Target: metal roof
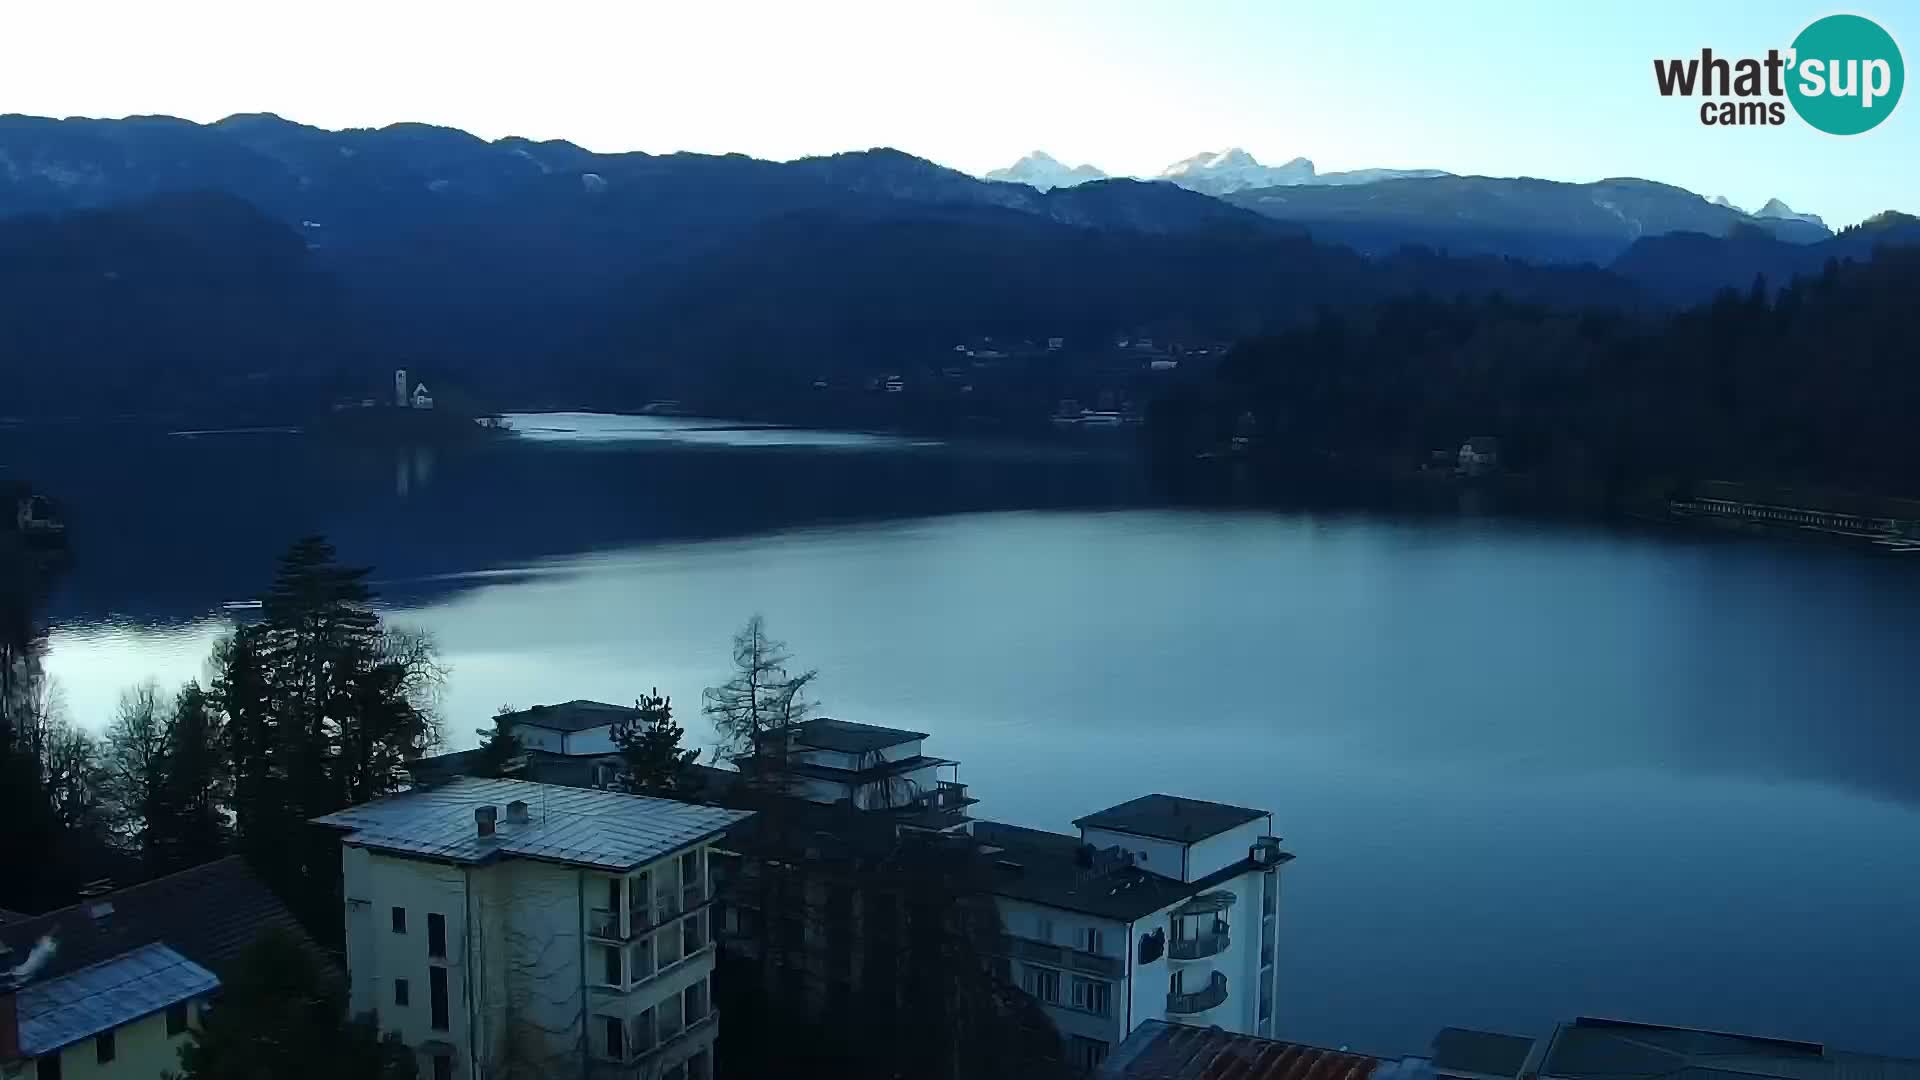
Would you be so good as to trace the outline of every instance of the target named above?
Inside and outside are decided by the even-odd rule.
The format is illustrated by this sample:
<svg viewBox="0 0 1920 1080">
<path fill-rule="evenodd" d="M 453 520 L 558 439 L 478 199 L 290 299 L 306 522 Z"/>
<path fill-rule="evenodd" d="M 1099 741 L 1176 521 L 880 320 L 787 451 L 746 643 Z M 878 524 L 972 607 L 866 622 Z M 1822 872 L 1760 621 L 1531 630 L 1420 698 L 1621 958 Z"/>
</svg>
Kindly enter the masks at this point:
<svg viewBox="0 0 1920 1080">
<path fill-rule="evenodd" d="M 1509 1077 L 1518 1077 L 1535 1042 L 1530 1038 L 1470 1029 L 1447 1027 L 1437 1033 L 1432 1042 L 1432 1060 L 1437 1072 Z"/>
<path fill-rule="evenodd" d="M 151 944 L 60 977 L 29 984 L 17 992 L 20 1051 L 24 1056 L 33 1058 L 215 990 L 220 982 L 213 974 L 163 944 Z"/>
<path fill-rule="evenodd" d="M 1102 1080 L 1367 1080 L 1377 1075 L 1420 1075 L 1420 1069 L 1405 1069 L 1402 1062 L 1387 1062 L 1371 1056 L 1302 1045 L 1229 1032 L 1217 1027 L 1204 1028 L 1150 1019 L 1143 1022 L 1108 1057 L 1096 1074 Z"/>
<path fill-rule="evenodd" d="M 1832 1050 L 1819 1043 L 1583 1017 L 1557 1027 L 1537 1072 L 1540 1077 L 1625 1079 L 1635 1077 L 1658 1077 L 1679 1080 L 1734 1080 L 1741 1077 L 1766 1077 L 1784 1080 L 1920 1080 L 1920 1060 L 1886 1057 Z"/>
<path fill-rule="evenodd" d="M 613 724 L 617 721 L 637 717 L 640 711 L 631 706 L 623 706 L 583 699 L 577 699 L 556 705 L 542 705 L 510 714 L 503 718 L 515 725 L 524 725 L 562 732 L 576 732 Z"/>
<path fill-rule="evenodd" d="M 39 969 L 38 978 L 49 979 L 118 957 L 148 944 L 163 943 L 216 974 L 268 929 L 289 934 L 311 949 L 331 978 L 344 977 L 337 962 L 309 938 L 288 909 L 250 869 L 241 856 L 233 855 L 88 899 L 74 905 L 0 927 L 0 946 L 11 948 L 16 959 L 26 956 L 43 935 L 58 942 L 56 953 Z"/>
<path fill-rule="evenodd" d="M 1097 864 L 1097 855 L 1076 837 L 990 821 L 975 820 L 971 834 L 999 871 L 990 891 L 998 895 L 1128 923 L 1218 887 L 1257 867 L 1250 859 L 1242 859 L 1194 882 L 1183 882 L 1125 864 L 1104 867 Z M 1282 853 L 1282 862 L 1291 860 L 1291 854 Z M 1094 866 L 1083 861 L 1083 855 L 1095 861 Z"/>
<path fill-rule="evenodd" d="M 803 722 L 792 729 L 793 740 L 800 745 L 844 753 L 864 753 L 930 737 L 925 733 L 851 722 L 823 717 Z"/>
<path fill-rule="evenodd" d="M 513 780 L 460 777 L 438 786 L 418 789 L 315 818 L 315 823 L 350 830 L 343 843 L 394 853 L 466 864 L 483 863 L 499 857 L 527 858 L 611 870 L 627 870 L 708 838 L 751 816 L 750 812 L 627 794 Z M 491 805 L 497 813 L 495 836 L 483 839 L 476 832 L 475 809 Z M 513 800 L 527 803 L 530 821 L 522 825 L 510 822 L 504 807 Z"/>
<path fill-rule="evenodd" d="M 1083 829 L 1092 828 L 1120 832 L 1183 843 L 1193 843 L 1267 815 L 1266 811 L 1163 794 L 1153 794 L 1140 797 L 1075 820 L 1073 824 Z"/>
</svg>

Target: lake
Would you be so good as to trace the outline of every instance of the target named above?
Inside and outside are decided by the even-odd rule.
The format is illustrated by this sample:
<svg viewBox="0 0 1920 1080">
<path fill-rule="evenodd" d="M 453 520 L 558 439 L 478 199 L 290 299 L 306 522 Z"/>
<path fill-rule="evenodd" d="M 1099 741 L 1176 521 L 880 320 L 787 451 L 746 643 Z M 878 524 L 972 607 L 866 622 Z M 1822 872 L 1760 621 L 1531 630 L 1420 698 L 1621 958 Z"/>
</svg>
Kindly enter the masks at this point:
<svg viewBox="0 0 1920 1080">
<path fill-rule="evenodd" d="M 1858 1050 L 1920 1055 L 1920 664 L 1920 561 L 1807 546 L 1495 518 L 1196 508 L 1169 503 L 1125 456 L 1110 450 L 963 445 L 818 432 L 711 430 L 700 422 L 563 414 L 517 417 L 515 438 L 451 449 L 347 450 L 293 433 L 0 436 L 0 453 L 67 503 L 76 564 L 56 597 L 50 666 L 75 717 L 98 726 L 129 682 L 192 678 L 226 621 L 219 605 L 258 593 L 289 540 L 323 531 L 349 561 L 370 564 L 392 619 L 433 631 L 451 668 L 443 709 L 452 742 L 466 746 L 498 705 L 670 693 L 690 734 L 706 737 L 699 691 L 724 677 L 730 632 L 757 611 L 818 679 L 823 714 L 931 732 L 930 752 L 957 759 L 985 817 L 1069 832 L 1072 817 L 1154 790 L 1270 808 L 1291 852 L 1282 906 L 1282 1037 L 1385 1053 L 1418 1052 L 1443 1024 L 1543 1034 L 1556 1019 L 1594 1014 L 1811 1039 Z"/>
</svg>

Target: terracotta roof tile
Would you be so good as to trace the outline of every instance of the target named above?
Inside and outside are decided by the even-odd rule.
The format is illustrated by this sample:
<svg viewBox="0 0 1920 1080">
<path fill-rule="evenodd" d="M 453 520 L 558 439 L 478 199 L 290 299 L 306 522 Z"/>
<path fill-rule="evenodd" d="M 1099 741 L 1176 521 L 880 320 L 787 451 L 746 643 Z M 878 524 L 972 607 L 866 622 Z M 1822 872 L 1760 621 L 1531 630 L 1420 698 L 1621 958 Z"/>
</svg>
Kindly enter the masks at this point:
<svg viewBox="0 0 1920 1080">
<path fill-rule="evenodd" d="M 1104 1080 L 1369 1080 L 1383 1064 L 1381 1058 L 1278 1041 L 1224 1031 L 1217 1027 L 1203 1028 L 1151 1020 L 1143 1022 L 1104 1063 L 1098 1075 Z"/>
</svg>

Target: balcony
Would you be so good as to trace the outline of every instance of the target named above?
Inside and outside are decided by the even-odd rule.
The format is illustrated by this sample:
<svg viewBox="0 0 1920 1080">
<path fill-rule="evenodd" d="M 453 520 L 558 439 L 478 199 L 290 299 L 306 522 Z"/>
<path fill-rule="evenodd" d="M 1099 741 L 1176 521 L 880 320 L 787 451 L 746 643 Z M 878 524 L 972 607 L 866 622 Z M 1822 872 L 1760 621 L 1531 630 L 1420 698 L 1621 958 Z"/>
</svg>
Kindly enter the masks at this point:
<svg viewBox="0 0 1920 1080">
<path fill-rule="evenodd" d="M 1172 940 L 1167 943 L 1167 956 L 1173 960 L 1191 961 L 1214 956 L 1226 950 L 1231 944 L 1228 924 L 1216 921 L 1209 930 L 1191 938 Z"/>
<path fill-rule="evenodd" d="M 1081 972 L 1115 978 L 1122 973 L 1123 958 L 1098 955 L 1066 947 L 1044 943 L 1009 935 L 1002 939 L 1002 950 L 1011 957 Z"/>
<path fill-rule="evenodd" d="M 705 890 L 701 884 L 697 882 L 685 886 L 681 892 L 682 910 L 690 911 L 698 907 L 706 898 Z"/>
<path fill-rule="evenodd" d="M 589 937 L 606 941 L 622 941 L 618 913 L 606 909 L 596 908 L 588 910 L 587 929 Z"/>
<path fill-rule="evenodd" d="M 1166 1012 L 1171 1016 L 1197 1014 L 1222 1004 L 1227 996 L 1227 978 L 1223 973 L 1215 972 L 1207 986 L 1196 991 L 1168 994 Z"/>
<path fill-rule="evenodd" d="M 680 895 L 677 891 L 669 890 L 664 890 L 656 893 L 653 910 L 653 919 L 656 924 L 663 922 L 679 914 L 680 910 L 679 903 Z"/>
</svg>

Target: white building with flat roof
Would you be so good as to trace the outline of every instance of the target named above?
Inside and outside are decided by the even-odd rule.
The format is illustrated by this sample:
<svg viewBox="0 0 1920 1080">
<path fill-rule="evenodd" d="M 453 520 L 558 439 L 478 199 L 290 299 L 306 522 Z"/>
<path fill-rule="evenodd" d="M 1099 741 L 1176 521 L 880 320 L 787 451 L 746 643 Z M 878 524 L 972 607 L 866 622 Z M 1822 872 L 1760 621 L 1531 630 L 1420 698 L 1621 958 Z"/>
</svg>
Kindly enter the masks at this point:
<svg viewBox="0 0 1920 1080">
<path fill-rule="evenodd" d="M 712 994 L 713 946 L 707 866 L 710 846 L 724 830 L 751 816 L 747 812 L 598 790 L 506 780 L 463 777 L 325 815 L 315 821 L 342 831 L 346 940 L 352 1010 L 375 1013 L 383 1030 L 395 1032 L 421 1056 L 421 1080 L 563 1075 L 669 1080 L 711 1080 L 718 1018 Z"/>
<path fill-rule="evenodd" d="M 1277 991 L 1279 868 L 1294 857 L 1280 849 L 1267 811 L 1154 793 L 1075 820 L 1078 836 L 983 821 L 973 822 L 972 836 L 1000 871 L 994 892 L 1006 934 L 1004 973 L 1041 1003 L 1061 1034 L 1069 1062 L 1091 1070 L 1144 1021 L 1161 1020 L 1271 1038 Z"/>
</svg>

